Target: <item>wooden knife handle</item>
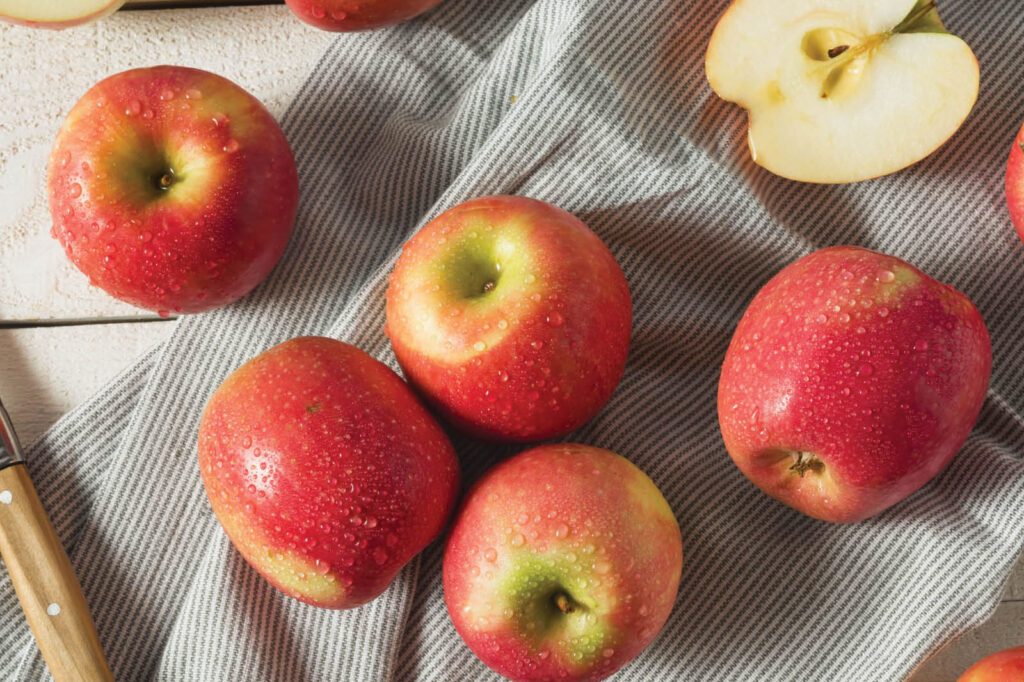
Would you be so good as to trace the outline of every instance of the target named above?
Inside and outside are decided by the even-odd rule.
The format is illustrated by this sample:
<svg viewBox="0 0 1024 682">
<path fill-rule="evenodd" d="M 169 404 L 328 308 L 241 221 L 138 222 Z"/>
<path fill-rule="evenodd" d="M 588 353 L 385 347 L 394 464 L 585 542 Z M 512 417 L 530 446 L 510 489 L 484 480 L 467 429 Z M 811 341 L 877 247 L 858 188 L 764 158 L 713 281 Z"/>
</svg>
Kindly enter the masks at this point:
<svg viewBox="0 0 1024 682">
<path fill-rule="evenodd" d="M 113 677 L 106 662 L 88 607 L 69 559 L 52 526 L 33 486 L 24 463 L 18 463 L 0 470 L 0 552 L 39 648 L 55 682 L 81 682 L 112 681 Z"/>
</svg>

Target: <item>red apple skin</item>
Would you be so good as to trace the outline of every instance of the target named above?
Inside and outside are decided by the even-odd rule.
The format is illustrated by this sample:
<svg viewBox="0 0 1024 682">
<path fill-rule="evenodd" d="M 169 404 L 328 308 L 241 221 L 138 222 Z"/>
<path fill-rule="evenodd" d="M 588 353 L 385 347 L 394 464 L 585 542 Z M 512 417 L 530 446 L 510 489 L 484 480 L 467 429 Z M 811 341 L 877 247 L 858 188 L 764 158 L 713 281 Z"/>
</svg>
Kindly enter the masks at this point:
<svg viewBox="0 0 1024 682">
<path fill-rule="evenodd" d="M 49 161 L 48 189 L 54 234 L 73 263 L 95 284 L 122 301 L 166 315 L 172 312 L 197 313 L 228 304 L 245 295 L 267 276 L 282 254 L 292 230 L 298 199 L 297 175 L 291 151 L 276 121 L 258 100 L 225 78 L 200 70 L 171 65 L 122 72 L 97 83 L 71 110 L 60 131 Z M 164 174 L 172 180 L 166 191 L 158 186 Z"/>
<path fill-rule="evenodd" d="M 212 396 L 200 421 L 199 463 L 206 492 L 218 520 L 242 556 L 273 585 L 290 596 L 313 605 L 333 609 L 353 608 L 376 598 L 387 588 L 401 568 L 438 536 L 457 499 L 458 467 L 453 448 L 441 429 L 397 374 L 359 349 L 331 338 L 303 337 L 287 341 L 254 358 L 230 375 Z"/>
<path fill-rule="evenodd" d="M 1022 127 L 1011 148 L 1006 175 L 1006 185 L 1005 190 L 1010 216 L 1020 238 L 1024 241 L 1024 127 Z"/>
<path fill-rule="evenodd" d="M 484 475 L 468 493 L 448 539 L 443 563 L 444 595 L 449 614 L 462 639 L 484 663 L 508 679 L 525 682 L 602 680 L 635 658 L 659 634 L 675 603 L 683 562 L 680 528 L 669 506 L 653 482 L 628 460 L 604 449 L 575 444 L 551 444 L 531 449 L 499 464 Z M 551 590 L 563 590 L 578 606 L 573 615 L 563 616 L 551 603 Z M 562 622 L 569 631 L 559 632 L 558 621 L 548 632 L 529 614 L 570 619 Z M 580 616 L 594 618 L 591 624 L 579 622 Z M 574 623 L 583 629 L 571 632 Z"/>
<path fill-rule="evenodd" d="M 991 366 L 990 338 L 979 312 L 965 296 L 897 258 L 854 247 L 833 247 L 814 252 L 783 269 L 756 296 L 738 325 L 724 360 L 718 394 L 719 421 L 726 448 L 739 469 L 764 492 L 812 517 L 833 522 L 855 522 L 877 514 L 917 490 L 945 467 L 965 441 L 976 420 L 986 394 Z M 816 458 L 802 476 L 795 468 L 797 453 L 811 453 Z"/>
<path fill-rule="evenodd" d="M 633 314 L 629 289 L 620 266 L 603 242 L 576 217 L 549 204 L 524 197 L 498 196 L 474 199 L 453 208 L 429 223 L 407 243 L 390 279 L 387 295 L 387 335 L 409 382 L 448 420 L 472 435 L 491 440 L 529 442 L 561 436 L 583 425 L 606 404 L 622 377 L 628 352 Z M 476 298 L 464 296 L 455 273 L 466 254 L 483 258 L 500 273 L 493 290 Z M 488 248 L 505 255 L 487 256 Z"/>
<path fill-rule="evenodd" d="M 398 24 L 406 21 L 439 5 L 443 0 L 285 0 L 288 6 L 296 16 L 305 22 L 323 30 L 337 32 L 353 32 L 381 28 Z"/>
<path fill-rule="evenodd" d="M 76 19 L 67 21 L 33 21 L 9 15 L 3 14 L 4 8 L 0 5 L 0 21 L 31 28 L 54 30 L 60 30 L 90 23 L 114 13 L 124 4 L 125 0 L 113 0 L 107 5 L 94 13 L 80 17 Z"/>
<path fill-rule="evenodd" d="M 1024 645 L 995 653 L 983 659 L 972 666 L 959 678 L 957 682 L 1024 682 Z"/>
</svg>

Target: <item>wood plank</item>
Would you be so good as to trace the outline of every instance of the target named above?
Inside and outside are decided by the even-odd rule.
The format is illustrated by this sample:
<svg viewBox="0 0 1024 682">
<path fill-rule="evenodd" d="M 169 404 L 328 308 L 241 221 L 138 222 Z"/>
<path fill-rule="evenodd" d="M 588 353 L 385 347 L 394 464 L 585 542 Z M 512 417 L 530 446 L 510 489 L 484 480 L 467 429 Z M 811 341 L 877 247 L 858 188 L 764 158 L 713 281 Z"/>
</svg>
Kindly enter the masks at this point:
<svg viewBox="0 0 1024 682">
<path fill-rule="evenodd" d="M 173 8 L 188 8 L 218 6 L 232 6 L 274 4 L 281 4 L 284 0 L 131 0 L 124 5 L 122 9 L 150 9 Z"/>
<path fill-rule="evenodd" d="M 151 347 L 168 337 L 174 328 L 174 322 L 152 322 L 10 329 L 0 329 L 0 394 L 24 445 L 31 443 L 64 414 L 84 401 Z"/>
<path fill-rule="evenodd" d="M 286 7 L 278 5 L 181 10 L 120 12 L 92 24 L 65 31 L 42 31 L 0 24 L 0 61 L 5 75 L 0 80 L 0 185 L 0 321 L 131 316 L 149 316 L 145 312 L 115 301 L 92 286 L 67 260 L 56 242 L 49 235 L 50 221 L 45 191 L 45 172 L 48 153 L 64 116 L 82 94 L 104 77 L 135 66 L 170 63 L 203 68 L 224 75 L 259 97 L 279 118 L 334 35 L 313 28 L 295 19 Z M 18 78 L 10 74 L 32 74 Z"/>
<path fill-rule="evenodd" d="M 931 659 L 913 676 L 906 682 L 956 682 L 957 678 L 973 663 L 990 654 L 1008 648 L 1024 644 L 1024 601 L 1009 601 L 1001 604 L 991 619 L 980 627 L 954 642 Z"/>
</svg>

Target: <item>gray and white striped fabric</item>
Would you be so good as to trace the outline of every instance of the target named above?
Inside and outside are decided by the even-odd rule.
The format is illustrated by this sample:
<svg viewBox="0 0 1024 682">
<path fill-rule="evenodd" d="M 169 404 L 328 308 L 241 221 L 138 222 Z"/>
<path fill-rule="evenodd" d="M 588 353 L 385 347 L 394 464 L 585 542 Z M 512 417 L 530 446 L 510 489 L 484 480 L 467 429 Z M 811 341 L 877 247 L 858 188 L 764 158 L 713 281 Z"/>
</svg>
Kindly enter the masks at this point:
<svg viewBox="0 0 1024 682">
<path fill-rule="evenodd" d="M 1002 187 L 1005 158 L 1022 114 L 1024 83 L 1018 68 L 1023 25 L 1018 0 L 943 0 L 946 23 L 975 48 L 983 73 L 980 102 L 964 128 L 938 154 L 900 174 L 852 186 L 811 186 L 778 179 L 752 165 L 744 145 L 745 115 L 712 95 L 703 76 L 703 52 L 726 0 L 450 0 L 423 19 L 373 34 L 339 36 L 312 74 L 284 120 L 300 169 L 302 199 L 295 237 L 274 275 L 246 300 L 222 310 L 180 321 L 172 338 L 51 430 L 29 453 L 30 468 L 77 568 L 112 666 L 121 680 L 211 681 L 388 680 L 493 680 L 456 635 L 442 603 L 439 542 L 408 566 L 383 597 L 354 612 L 325 612 L 288 599 L 265 584 L 231 547 L 206 502 L 196 462 L 197 427 L 203 404 L 218 384 L 244 360 L 293 335 L 323 334 L 349 341 L 396 367 L 383 332 L 385 279 L 405 239 L 441 210 L 477 195 L 511 193 L 541 198 L 574 212 L 599 233 L 623 265 L 634 295 L 635 329 L 626 377 L 606 409 L 570 439 L 619 451 L 647 471 L 663 490 L 682 526 L 686 560 L 678 603 L 662 635 L 616 680 L 847 681 L 903 679 L 932 651 L 986 618 L 996 605 L 1009 570 L 1024 542 L 1024 311 L 1024 250 L 1006 218 Z M 760 494 L 731 464 L 719 436 L 714 403 L 719 367 L 734 326 L 757 289 L 783 265 L 821 246 L 852 243 L 899 255 L 964 291 L 978 304 L 992 331 L 996 370 L 979 425 L 949 470 L 880 518 L 839 527 L 807 519 Z M 48 678 L 4 572 L 0 572 L 0 679 L 36 680 Z M 511 451 L 454 436 L 468 482 Z"/>
</svg>

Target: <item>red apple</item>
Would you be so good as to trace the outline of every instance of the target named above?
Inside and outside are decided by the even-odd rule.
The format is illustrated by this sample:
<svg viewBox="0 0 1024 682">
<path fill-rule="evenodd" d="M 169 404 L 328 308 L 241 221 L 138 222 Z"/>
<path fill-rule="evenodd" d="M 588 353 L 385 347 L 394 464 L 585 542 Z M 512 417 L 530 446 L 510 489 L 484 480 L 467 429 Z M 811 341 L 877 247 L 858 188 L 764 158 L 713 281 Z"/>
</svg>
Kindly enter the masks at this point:
<svg viewBox="0 0 1024 682">
<path fill-rule="evenodd" d="M 123 5 L 126 0 L 0 0 L 0 20 L 33 28 L 61 29 L 88 23 L 113 13 Z"/>
<path fill-rule="evenodd" d="M 897 258 L 854 247 L 835 247 L 818 251 L 786 267 L 758 293 L 741 320 L 726 354 L 719 385 L 718 412 L 726 448 L 741 471 L 766 493 L 808 515 L 827 521 L 853 522 L 875 515 L 906 497 L 941 471 L 964 443 L 977 418 L 987 390 L 991 365 L 990 337 L 978 311 L 965 296 Z"/>
<path fill-rule="evenodd" d="M 1021 239 L 1024 239 L 1024 127 L 1022 127 L 1011 148 L 1007 167 L 1005 191 L 1011 218 Z"/>
<path fill-rule="evenodd" d="M 440 215 L 415 235 L 403 249 L 387 290 L 387 331 L 395 353 L 410 382 L 448 419 L 473 435 L 509 441 L 541 440 L 565 434 L 587 422 L 608 401 L 623 373 L 630 338 L 632 309 L 628 286 L 619 265 L 602 241 L 584 224 L 569 213 L 540 201 L 521 197 L 499 196 L 473 199 Z"/>
<path fill-rule="evenodd" d="M 320 29 L 338 32 L 348 32 L 380 28 L 397 24 L 406 21 L 439 5 L 442 0 L 286 0 L 287 5 L 298 18 Z"/>
<path fill-rule="evenodd" d="M 61 129 L 50 157 L 48 187 L 54 234 L 74 264 L 96 285 L 118 299 L 166 315 L 170 312 L 202 312 L 232 302 L 250 291 L 271 272 L 287 244 L 296 211 L 298 192 L 296 171 L 289 145 L 273 117 L 254 97 L 221 76 L 190 68 L 163 66 L 122 72 L 97 83 L 71 110 Z"/>
<path fill-rule="evenodd" d="M 513 681 L 602 680 L 632 660 L 657 636 L 673 608 L 681 575 L 682 551 L 680 530 L 672 511 L 654 483 L 631 462 L 607 450 L 575 444 L 553 444 L 530 449 L 492 468 L 470 491 L 456 519 L 443 558 L 444 597 L 454 625 L 466 643 L 485 664 Z"/>
<path fill-rule="evenodd" d="M 957 682 L 1024 682 L 1024 646 L 1005 650 L 991 655 L 976 663 L 959 678 Z"/>
<path fill-rule="evenodd" d="M 209 400 L 200 425 L 199 462 L 206 491 L 217 518 L 242 556 L 274 586 L 296 599 L 318 606 L 339 609 L 356 607 L 380 596 L 407 562 L 438 536 L 457 498 L 458 466 L 454 451 L 444 433 L 403 382 L 389 368 L 352 346 L 332 339 L 307 337 L 286 341 L 251 360 L 228 377 Z"/>
</svg>

